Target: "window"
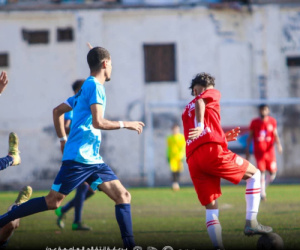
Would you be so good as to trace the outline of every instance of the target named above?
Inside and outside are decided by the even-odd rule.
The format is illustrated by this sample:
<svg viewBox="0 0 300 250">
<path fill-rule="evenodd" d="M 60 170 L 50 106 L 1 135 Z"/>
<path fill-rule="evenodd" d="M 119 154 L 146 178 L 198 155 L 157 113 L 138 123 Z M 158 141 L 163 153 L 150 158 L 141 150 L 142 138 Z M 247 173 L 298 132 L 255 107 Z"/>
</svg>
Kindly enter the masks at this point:
<svg viewBox="0 0 300 250">
<path fill-rule="evenodd" d="M 49 42 L 49 32 L 48 30 L 44 30 L 30 31 L 24 29 L 22 30 L 23 38 L 24 40 L 28 42 L 28 44 L 48 44 Z"/>
<path fill-rule="evenodd" d="M 145 81 L 146 83 L 167 81 L 172 82 L 176 81 L 175 62 L 175 44 L 161 44 L 153 45 L 155 44 L 148 45 L 144 44 L 144 57 Z"/>
<path fill-rule="evenodd" d="M 0 67 L 8 67 L 9 65 L 9 58 L 8 53 L 0 53 Z"/>
<path fill-rule="evenodd" d="M 73 29 L 71 28 L 58 28 L 57 31 L 57 41 L 60 42 L 64 42 L 73 41 L 74 39 L 73 33 Z"/>
</svg>

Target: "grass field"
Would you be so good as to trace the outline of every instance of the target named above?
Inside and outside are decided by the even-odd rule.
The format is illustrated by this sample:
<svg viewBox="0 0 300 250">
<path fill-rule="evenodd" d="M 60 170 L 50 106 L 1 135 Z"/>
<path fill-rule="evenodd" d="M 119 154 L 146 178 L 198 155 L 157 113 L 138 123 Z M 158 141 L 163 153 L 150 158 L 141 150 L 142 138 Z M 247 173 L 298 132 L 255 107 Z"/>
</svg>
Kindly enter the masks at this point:
<svg viewBox="0 0 300 250">
<path fill-rule="evenodd" d="M 145 250 L 149 245 L 161 250 L 165 246 L 171 246 L 175 249 L 212 249 L 205 225 L 205 209 L 199 204 L 193 187 L 185 187 L 179 192 L 174 192 L 167 188 L 156 188 L 152 189 L 140 188 L 129 189 L 132 195 L 132 211 L 134 232 L 137 245 L 142 246 Z M 121 248 L 122 244 L 118 226 L 115 219 L 113 202 L 102 193 L 98 193 L 85 203 L 83 221 L 94 229 L 89 232 L 79 232 L 70 230 L 74 213 L 72 209 L 68 214 L 66 221 L 66 228 L 62 231 L 55 225 L 56 217 L 53 211 L 48 211 L 21 219 L 21 226 L 15 233 L 8 245 L 8 249 L 46 249 L 46 247 L 57 248 L 74 248 L 102 247 L 107 246 Z M 261 223 L 272 226 L 275 232 L 281 236 L 285 243 L 285 249 L 300 249 L 300 185 L 273 185 L 268 188 L 268 200 L 260 204 L 260 212 L 258 218 Z M 223 230 L 223 240 L 226 249 L 256 249 L 256 243 L 259 237 L 244 237 L 243 232 L 245 213 L 244 185 L 234 186 L 229 185 L 222 188 L 223 196 L 219 199 L 220 211 L 220 220 Z M 0 192 L 0 209 L 1 213 L 5 212 L 7 208 L 17 196 L 17 192 Z M 33 197 L 46 195 L 47 191 L 34 192 Z M 64 202 L 65 203 L 75 195 L 71 193 Z"/>
</svg>

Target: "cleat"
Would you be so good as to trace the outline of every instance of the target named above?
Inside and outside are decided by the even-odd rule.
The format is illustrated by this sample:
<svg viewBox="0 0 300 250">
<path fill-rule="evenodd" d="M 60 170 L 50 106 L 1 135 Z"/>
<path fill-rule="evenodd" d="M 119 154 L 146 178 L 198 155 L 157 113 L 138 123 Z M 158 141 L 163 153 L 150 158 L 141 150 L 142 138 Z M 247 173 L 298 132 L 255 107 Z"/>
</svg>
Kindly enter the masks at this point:
<svg viewBox="0 0 300 250">
<path fill-rule="evenodd" d="M 259 235 L 268 234 L 272 232 L 273 231 L 272 227 L 266 226 L 264 226 L 258 223 L 257 226 L 253 227 L 249 226 L 245 226 L 244 230 L 244 234 L 247 236 Z"/>
<path fill-rule="evenodd" d="M 61 211 L 62 207 L 60 207 L 56 209 L 55 212 L 55 213 L 58 217 L 56 223 L 57 221 L 57 226 L 62 229 L 65 227 L 64 219 L 66 218 L 66 215 Z"/>
<path fill-rule="evenodd" d="M 8 155 L 12 157 L 13 158 L 13 162 L 12 166 L 15 166 L 20 164 L 21 163 L 20 152 L 18 148 L 19 144 L 19 140 L 17 134 L 13 132 L 12 131 L 9 135 L 9 150 Z"/>
<path fill-rule="evenodd" d="M 21 203 L 27 202 L 30 198 L 32 194 L 32 188 L 29 186 L 24 186 L 20 191 L 16 200 L 15 199 L 15 204 L 18 205 L 23 204 Z"/>
<path fill-rule="evenodd" d="M 93 229 L 89 227 L 85 225 L 84 225 L 80 222 L 78 223 L 73 223 L 72 226 L 72 230 L 76 230 L 80 231 L 78 230 L 85 231 L 89 231 Z"/>
</svg>

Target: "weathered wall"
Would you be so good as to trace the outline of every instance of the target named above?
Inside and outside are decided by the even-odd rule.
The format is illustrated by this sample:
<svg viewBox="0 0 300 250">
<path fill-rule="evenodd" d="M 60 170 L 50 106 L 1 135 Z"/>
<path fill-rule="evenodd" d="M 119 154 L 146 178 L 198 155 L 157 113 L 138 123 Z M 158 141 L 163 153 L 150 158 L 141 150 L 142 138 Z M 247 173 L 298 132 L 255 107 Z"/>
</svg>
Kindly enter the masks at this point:
<svg viewBox="0 0 300 250">
<path fill-rule="evenodd" d="M 0 69 L 8 72 L 10 81 L 9 86 L 0 99 L 0 153 L 5 156 L 7 148 L 7 138 L 10 131 L 19 133 L 22 165 L 1 172 L 0 183 L 5 184 L 31 182 L 41 180 L 44 188 L 50 187 L 54 177 L 60 166 L 60 157 L 59 146 L 52 123 L 52 109 L 72 94 L 71 85 L 75 79 L 87 77 L 89 73 L 86 61 L 87 48 L 86 42 L 106 47 L 111 53 L 113 66 L 112 80 L 106 86 L 108 100 L 106 114 L 107 119 L 124 120 L 145 119 L 144 109 L 148 102 L 155 102 L 184 100 L 189 101 L 191 97 L 188 88 L 192 78 L 197 72 L 207 71 L 216 77 L 216 86 L 222 93 L 223 100 L 289 97 L 289 75 L 285 60 L 287 56 L 300 55 L 300 29 L 296 24 L 299 17 L 300 7 L 289 8 L 276 5 L 253 6 L 253 14 L 249 14 L 246 9 L 241 11 L 229 10 L 215 10 L 204 7 L 178 8 L 129 9 L 93 10 L 0 12 L 0 52 L 9 52 L 10 67 Z M 169 173 L 165 158 L 165 137 L 174 118 L 180 121 L 181 109 L 163 109 L 154 116 L 154 135 L 148 132 L 139 136 L 131 131 L 104 131 L 104 140 L 101 151 L 105 161 L 113 167 L 122 181 L 132 186 L 146 181 L 139 176 L 148 172 L 149 149 L 148 136 L 153 136 L 154 150 L 153 161 L 157 179 L 167 184 Z M 144 84 L 143 43 L 176 43 L 176 67 L 177 83 Z M 242 107 L 224 107 L 222 111 L 222 121 L 224 126 L 247 126 L 256 113 L 256 107 L 246 106 Z M 43 45 L 29 45 L 22 38 L 21 29 L 50 29 L 50 43 Z M 296 145 L 285 152 L 284 157 L 279 157 L 279 175 L 284 177 L 286 168 L 300 175 L 296 159 L 299 145 L 298 140 Z M 60 27 L 74 27 L 75 38 L 73 42 L 60 43 L 56 42 L 56 30 Z M 282 138 L 285 147 L 290 146 L 289 131 Z M 285 130 L 281 121 L 282 111 L 275 114 L 279 117 L 280 134 Z M 188 171 L 184 172 L 184 179 L 189 182 Z"/>
</svg>

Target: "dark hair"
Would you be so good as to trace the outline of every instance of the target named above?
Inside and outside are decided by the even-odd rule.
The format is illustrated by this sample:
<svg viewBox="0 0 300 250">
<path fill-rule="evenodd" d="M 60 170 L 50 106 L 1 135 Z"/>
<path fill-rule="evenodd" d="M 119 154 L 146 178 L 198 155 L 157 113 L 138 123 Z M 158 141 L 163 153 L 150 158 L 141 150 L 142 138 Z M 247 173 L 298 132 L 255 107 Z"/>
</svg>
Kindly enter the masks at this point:
<svg viewBox="0 0 300 250">
<path fill-rule="evenodd" d="M 211 86 L 209 85 L 215 86 L 215 78 L 210 75 L 210 74 L 203 72 L 204 73 L 200 73 L 195 76 L 191 83 L 191 86 L 188 88 L 191 89 L 191 93 L 193 96 L 193 90 L 194 86 L 199 85 L 206 87 Z"/>
<path fill-rule="evenodd" d="M 266 104 L 260 104 L 258 108 L 260 109 L 258 110 L 261 110 L 269 106 Z"/>
<path fill-rule="evenodd" d="M 85 80 L 83 79 L 78 79 L 80 80 L 76 80 L 72 85 L 72 88 L 74 92 L 75 92 L 80 89 Z"/>
<path fill-rule="evenodd" d="M 106 59 L 110 59 L 110 54 L 105 48 L 99 47 L 95 47 L 89 51 L 87 55 L 87 61 L 91 72 L 96 72 L 100 70 L 101 68 L 101 63 Z"/>
</svg>

